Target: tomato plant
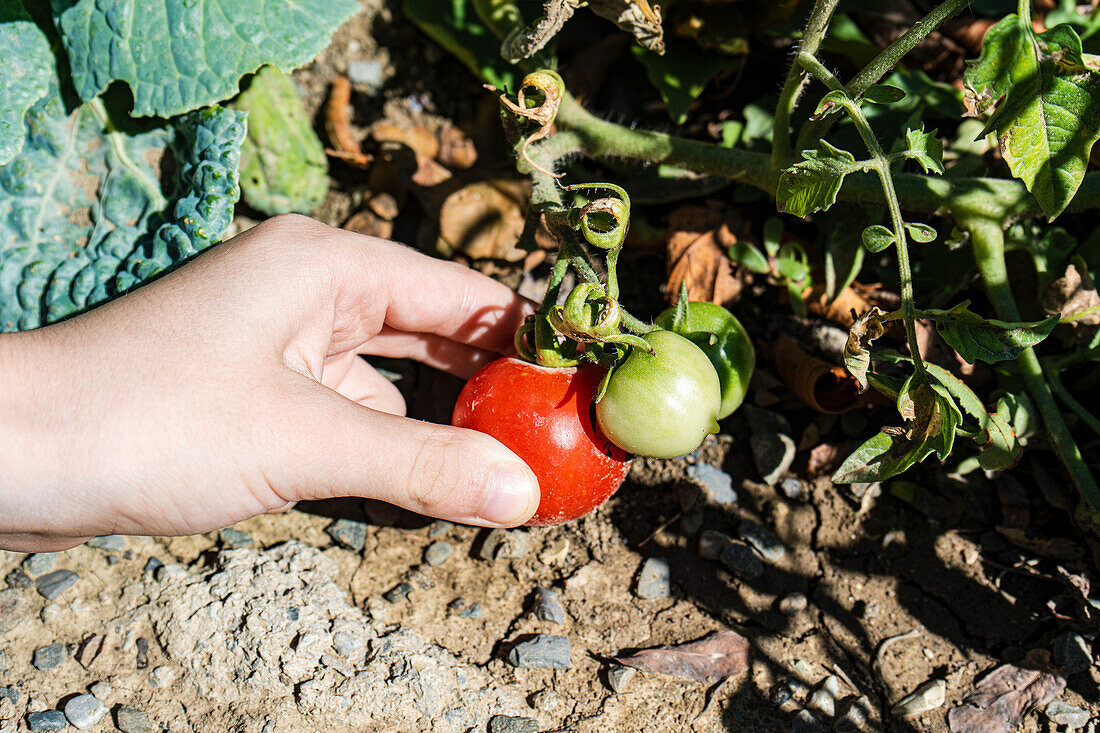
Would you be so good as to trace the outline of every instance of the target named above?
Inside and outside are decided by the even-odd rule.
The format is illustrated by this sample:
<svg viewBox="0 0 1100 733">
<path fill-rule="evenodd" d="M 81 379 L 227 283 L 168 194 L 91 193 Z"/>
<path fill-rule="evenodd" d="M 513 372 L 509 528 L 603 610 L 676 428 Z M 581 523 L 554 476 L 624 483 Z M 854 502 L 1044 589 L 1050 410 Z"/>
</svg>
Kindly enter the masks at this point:
<svg viewBox="0 0 1100 733">
<path fill-rule="evenodd" d="M 707 435 L 718 431 L 717 417 L 721 399 L 719 376 L 705 353 L 691 341 L 670 331 L 653 330 L 642 338 L 653 347 L 654 353 L 636 348 L 611 373 L 604 393 L 596 403 L 595 411 L 599 427 L 619 446 L 632 452 L 653 457 L 670 458 L 689 453 L 699 446 Z"/>
<path fill-rule="evenodd" d="M 536 475 L 541 491 L 540 505 L 528 525 L 556 524 L 583 516 L 610 497 L 624 480 L 630 465 L 630 457 L 601 433 L 591 422 L 591 404 L 604 372 L 602 368 L 590 364 L 561 368 L 547 368 L 515 358 L 502 358 L 487 364 L 467 382 L 455 406 L 452 422 L 455 426 L 477 430 L 495 437 L 525 461 Z"/>
<path fill-rule="evenodd" d="M 725 418 L 740 406 L 745 396 L 755 363 L 755 351 L 750 338 L 739 320 L 725 308 L 709 302 L 689 302 L 686 306 L 681 317 L 677 319 L 678 307 L 670 308 L 661 313 L 655 322 L 659 327 L 673 331 L 691 340 L 699 346 L 707 356 L 717 373 L 721 387 L 721 405 L 717 415 L 719 419 Z M 687 302 L 682 295 L 680 302 Z"/>
</svg>

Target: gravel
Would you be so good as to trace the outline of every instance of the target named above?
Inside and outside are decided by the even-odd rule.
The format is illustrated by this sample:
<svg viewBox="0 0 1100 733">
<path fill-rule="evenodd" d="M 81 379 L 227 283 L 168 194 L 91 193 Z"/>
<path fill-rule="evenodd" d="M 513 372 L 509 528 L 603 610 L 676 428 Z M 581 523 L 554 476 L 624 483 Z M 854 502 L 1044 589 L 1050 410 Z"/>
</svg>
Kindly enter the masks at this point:
<svg viewBox="0 0 1100 733">
<path fill-rule="evenodd" d="M 67 655 L 67 650 L 65 644 L 55 644 L 37 648 L 34 652 L 32 664 L 37 669 L 45 671 L 56 669 L 64 662 Z"/>
<path fill-rule="evenodd" d="M 617 694 L 623 692 L 629 685 L 636 675 L 638 671 L 633 668 L 622 665 L 615 665 L 608 672 L 608 683 L 612 690 Z"/>
<path fill-rule="evenodd" d="M 523 557 L 528 550 L 530 541 L 528 533 L 523 530 L 494 529 L 487 533 L 478 552 L 478 556 L 482 559 L 490 561 L 502 559 L 517 559 Z"/>
<path fill-rule="evenodd" d="M 702 532 L 699 538 L 698 545 L 698 550 L 701 557 L 708 560 L 718 560 L 721 556 L 723 551 L 732 543 L 732 539 L 727 535 L 715 530 L 707 529 Z"/>
<path fill-rule="evenodd" d="M 360 91 L 369 96 L 375 96 L 380 93 L 384 85 L 384 65 L 378 60 L 353 60 L 348 63 L 347 72 L 348 79 Z"/>
<path fill-rule="evenodd" d="M 786 554 L 786 548 L 778 538 L 768 529 L 750 520 L 743 520 L 739 526 L 739 535 L 765 559 L 771 562 L 776 562 L 783 559 Z"/>
<path fill-rule="evenodd" d="M 1054 640 L 1053 647 L 1053 660 L 1056 666 L 1061 667 L 1067 675 L 1077 674 L 1088 670 L 1092 664 L 1092 653 L 1087 641 L 1080 635 L 1073 632 L 1065 632 Z"/>
<path fill-rule="evenodd" d="M 644 599 L 656 599 L 669 597 L 670 591 L 670 571 L 668 561 L 664 558 L 647 558 L 642 565 L 638 577 L 635 590 L 637 597 Z"/>
<path fill-rule="evenodd" d="M 366 538 L 366 524 L 342 518 L 329 525 L 326 531 L 335 542 L 344 548 L 358 552 L 363 550 Z"/>
<path fill-rule="evenodd" d="M 570 644 L 567 638 L 559 636 L 540 634 L 514 645 L 507 655 L 508 662 L 517 668 L 534 669 L 568 669 L 570 665 Z"/>
<path fill-rule="evenodd" d="M 803 497 L 805 490 L 805 483 L 800 479 L 792 477 L 783 480 L 780 484 L 780 488 L 784 496 L 791 500 L 797 500 Z"/>
<path fill-rule="evenodd" d="M 80 576 L 71 570 L 58 570 L 37 578 L 35 585 L 38 593 L 49 601 L 55 600 L 65 591 L 73 586 L 78 581 Z"/>
<path fill-rule="evenodd" d="M 784 597 L 779 603 L 778 607 L 780 612 L 789 617 L 795 617 L 807 608 L 808 601 L 805 595 L 801 593 L 793 593 Z"/>
<path fill-rule="evenodd" d="M 560 594 L 557 590 L 550 588 L 541 588 L 537 590 L 535 610 L 536 617 L 541 621 L 557 624 L 564 624 L 566 620 L 566 614 L 560 602 Z"/>
<path fill-rule="evenodd" d="M 86 542 L 88 546 L 104 550 L 110 552 L 122 552 L 126 546 L 125 537 L 115 534 L 96 537 Z"/>
<path fill-rule="evenodd" d="M 705 463 L 697 463 L 688 467 L 687 475 L 703 489 L 710 501 L 722 505 L 728 505 L 736 502 L 738 497 L 732 486 L 732 478 L 728 473 L 712 465 Z"/>
<path fill-rule="evenodd" d="M 413 589 L 409 583 L 403 582 L 383 594 L 383 598 L 391 604 L 395 604 L 406 599 L 409 594 Z"/>
<path fill-rule="evenodd" d="M 720 560 L 722 564 L 742 579 L 751 580 L 759 579 L 763 575 L 764 567 L 760 558 L 751 547 L 742 543 L 732 542 L 722 553 Z"/>
<path fill-rule="evenodd" d="M 1070 705 L 1060 700 L 1055 700 L 1047 705 L 1044 711 L 1045 716 L 1055 725 L 1062 726 L 1071 731 L 1079 730 L 1087 725 L 1091 716 L 1088 711 L 1076 706 Z"/>
<path fill-rule="evenodd" d="M 50 571 L 53 567 L 57 558 L 57 553 L 36 553 L 27 556 L 21 564 L 22 570 L 32 577 L 44 574 Z"/>
<path fill-rule="evenodd" d="M 481 617 L 483 613 L 482 605 L 478 602 L 474 602 L 468 606 L 459 613 L 459 617 L 465 619 L 477 619 Z"/>
<path fill-rule="evenodd" d="M 124 733 L 150 733 L 153 729 L 153 723 L 143 711 L 128 705 L 123 705 L 117 710 L 116 719 L 118 729 Z"/>
<path fill-rule="evenodd" d="M 28 714 L 26 719 L 29 730 L 33 733 L 59 731 L 67 727 L 67 722 L 65 714 L 59 710 L 48 710 Z"/>
<path fill-rule="evenodd" d="M 446 561 L 451 555 L 453 551 L 452 545 L 448 542 L 439 540 L 430 544 L 425 552 L 424 558 L 428 564 L 434 566 L 439 565 Z"/>
<path fill-rule="evenodd" d="M 537 720 L 530 718 L 516 716 L 496 715 L 491 718 L 488 725 L 488 729 L 489 733 L 539 733 L 539 726 Z"/>
<path fill-rule="evenodd" d="M 0 698 L 7 699 L 13 706 L 17 703 L 18 697 L 18 691 L 11 687 L 0 687 Z"/>
<path fill-rule="evenodd" d="M 64 713 L 69 722 L 75 727 L 81 730 L 87 730 L 96 724 L 108 711 L 101 701 L 91 694 L 82 694 L 71 699 L 65 704 Z"/>
<path fill-rule="evenodd" d="M 5 576 L 5 584 L 10 588 L 20 590 L 30 588 L 33 584 L 31 578 L 20 568 L 14 569 Z"/>
<path fill-rule="evenodd" d="M 254 542 L 253 538 L 246 532 L 231 527 L 220 530 L 219 534 L 219 538 L 223 545 L 230 548 L 241 548 L 253 546 Z"/>
<path fill-rule="evenodd" d="M 341 655 L 346 657 L 360 653 L 365 648 L 365 644 L 363 640 L 357 636 L 343 631 L 339 631 L 333 634 L 333 648 Z"/>
</svg>

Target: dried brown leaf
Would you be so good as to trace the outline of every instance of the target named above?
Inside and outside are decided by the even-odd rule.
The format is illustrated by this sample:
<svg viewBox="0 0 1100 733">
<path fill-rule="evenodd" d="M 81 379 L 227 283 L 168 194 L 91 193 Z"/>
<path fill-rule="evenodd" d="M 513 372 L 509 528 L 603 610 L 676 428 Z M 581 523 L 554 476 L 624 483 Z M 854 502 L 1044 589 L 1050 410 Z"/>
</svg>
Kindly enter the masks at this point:
<svg viewBox="0 0 1100 733">
<path fill-rule="evenodd" d="M 1030 537 L 1025 527 L 997 526 L 996 531 L 1014 545 L 1037 555 L 1060 561 L 1071 561 L 1083 559 L 1085 555 L 1084 549 L 1072 539 L 1064 537 Z"/>
<path fill-rule="evenodd" d="M 471 167 L 476 163 L 478 155 L 474 142 L 459 127 L 452 125 L 447 125 L 441 129 L 438 136 L 439 142 L 439 151 L 436 159 L 445 166 L 451 169 L 466 169 Z"/>
<path fill-rule="evenodd" d="M 333 81 L 325 108 L 324 118 L 326 131 L 333 148 L 325 150 L 329 155 L 339 158 L 356 167 L 366 169 L 373 158 L 364 153 L 358 140 L 351 131 L 350 102 L 352 86 L 347 77 L 339 76 Z"/>
<path fill-rule="evenodd" d="M 387 239 L 391 237 L 393 232 L 393 223 L 379 216 L 368 208 L 356 213 L 345 222 L 342 228 L 360 234 Z"/>
<path fill-rule="evenodd" d="M 399 207 L 396 198 L 391 194 L 384 192 L 378 192 L 371 195 L 367 202 L 369 208 L 379 217 L 385 220 L 391 221 L 396 218 L 399 213 Z"/>
<path fill-rule="evenodd" d="M 719 213 L 707 208 L 689 205 L 678 208 L 670 217 L 667 250 L 670 269 L 667 290 L 669 297 L 676 298 L 682 285 L 686 283 L 690 301 L 703 301 L 726 305 L 736 299 L 743 287 L 743 282 L 734 274 L 732 264 L 718 240 L 719 232 L 724 237 L 732 236 Z"/>
<path fill-rule="evenodd" d="M 440 143 L 436 136 L 426 128 L 420 125 L 406 126 L 400 126 L 391 122 L 381 121 L 374 124 L 371 128 L 371 136 L 377 143 L 394 142 L 402 144 L 414 151 L 432 159 L 436 158 L 440 150 Z"/>
<path fill-rule="evenodd" d="M 814 478 L 824 475 L 831 475 L 841 465 L 843 457 L 837 445 L 823 443 L 816 446 L 810 451 L 807 466 L 807 478 Z"/>
<path fill-rule="evenodd" d="M 519 200 L 503 191 L 491 181 L 479 181 L 457 189 L 446 197 L 440 210 L 439 227 L 441 237 L 452 247 L 475 259 L 500 259 L 512 262 L 523 260 L 529 254 L 516 246 L 524 227 L 524 217 Z"/>
<path fill-rule="evenodd" d="M 433 159 L 417 151 L 415 157 L 417 167 L 411 178 L 412 183 L 425 188 L 431 188 L 451 179 L 452 175 L 450 171 Z"/>
<path fill-rule="evenodd" d="M 1007 733 L 1018 729 L 1026 715 L 1035 709 L 1044 706 L 1062 693 L 1066 684 L 1065 679 L 1049 669 L 1049 654 L 1046 650 L 1033 649 L 1020 665 L 1006 664 L 996 668 L 963 697 L 960 705 L 952 709 L 947 716 L 951 733 Z"/>
<path fill-rule="evenodd" d="M 807 405 L 819 412 L 827 414 L 839 414 L 867 404 L 876 392 L 859 393 L 859 383 L 845 368 L 830 364 L 806 352 L 789 336 L 782 334 L 776 342 L 771 357 L 780 376 L 788 388 Z"/>
<path fill-rule="evenodd" d="M 669 645 L 642 650 L 628 656 L 613 658 L 619 663 L 647 672 L 664 674 L 684 679 L 711 684 L 743 672 L 749 668 L 749 643 L 746 638 L 731 630 L 719 630 L 695 641 L 677 645 Z"/>
<path fill-rule="evenodd" d="M 591 10 L 598 15 L 612 21 L 623 30 L 632 34 L 640 45 L 658 54 L 663 54 L 665 50 L 663 36 L 662 19 L 659 6 L 651 5 L 645 0 L 589 0 L 588 4 Z"/>
<path fill-rule="evenodd" d="M 1043 294 L 1042 304 L 1047 313 L 1060 315 L 1061 319 L 1071 319 L 1079 327 L 1094 327 L 1100 325 L 1100 298 L 1095 283 L 1089 274 L 1079 272 L 1074 264 L 1070 264 L 1067 268 L 1064 276 L 1051 283 Z"/>
</svg>

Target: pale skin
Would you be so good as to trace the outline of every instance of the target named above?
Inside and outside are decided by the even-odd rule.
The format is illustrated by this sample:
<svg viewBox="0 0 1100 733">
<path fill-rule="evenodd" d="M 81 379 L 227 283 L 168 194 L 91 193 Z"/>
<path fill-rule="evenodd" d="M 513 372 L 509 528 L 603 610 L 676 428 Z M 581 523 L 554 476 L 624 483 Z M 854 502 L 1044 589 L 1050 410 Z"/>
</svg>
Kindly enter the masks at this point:
<svg viewBox="0 0 1100 733">
<path fill-rule="evenodd" d="M 0 548 L 26 552 L 62 550 L 102 534 L 182 535 L 210 531 L 258 514 L 286 511 L 298 501 L 353 496 L 380 499 L 423 514 L 481 526 L 514 526 L 527 521 L 539 504 L 538 482 L 523 461 L 494 439 L 482 433 L 407 419 L 402 394 L 359 355 L 411 358 L 463 377 L 509 350 L 513 335 L 532 306 L 505 286 L 457 264 L 432 259 L 395 243 L 336 230 L 302 216 L 275 217 L 206 253 L 167 276 L 86 314 L 34 331 L 0 336 Z"/>
</svg>

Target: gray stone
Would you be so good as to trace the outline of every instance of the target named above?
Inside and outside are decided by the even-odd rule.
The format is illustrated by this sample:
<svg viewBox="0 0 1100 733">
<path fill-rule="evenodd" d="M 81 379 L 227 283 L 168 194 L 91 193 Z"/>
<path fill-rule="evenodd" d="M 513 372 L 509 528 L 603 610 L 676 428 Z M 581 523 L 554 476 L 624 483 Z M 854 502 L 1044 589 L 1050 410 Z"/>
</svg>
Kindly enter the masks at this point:
<svg viewBox="0 0 1100 733">
<path fill-rule="evenodd" d="M 768 529 L 752 521 L 746 520 L 741 522 L 739 529 L 740 536 L 749 544 L 765 559 L 772 562 L 780 561 L 786 555 L 786 549 L 780 540 Z"/>
<path fill-rule="evenodd" d="M 109 682 L 105 681 L 98 681 L 90 686 L 90 692 L 98 699 L 106 703 L 110 699 L 112 692 L 112 688 Z"/>
<path fill-rule="evenodd" d="M 811 695 L 808 701 L 808 707 L 818 711 L 826 718 L 831 718 L 835 715 L 836 707 L 836 697 L 839 691 L 839 680 L 834 676 L 829 676 L 820 687 L 815 690 Z"/>
<path fill-rule="evenodd" d="M 0 698 L 6 699 L 14 706 L 18 700 L 18 692 L 13 688 L 0 686 Z"/>
<path fill-rule="evenodd" d="M 58 570 L 42 576 L 36 580 L 36 588 L 39 594 L 50 601 L 57 599 L 62 593 L 73 586 L 79 579 L 79 575 L 71 570 Z"/>
<path fill-rule="evenodd" d="M 349 550 L 362 551 L 364 547 L 366 538 L 366 524 L 342 518 L 332 523 L 326 530 L 335 542 Z"/>
<path fill-rule="evenodd" d="M 708 560 L 716 560 L 720 558 L 723 551 L 732 543 L 732 539 L 725 534 L 714 530 L 707 529 L 702 532 L 699 538 L 698 544 L 698 548 L 700 556 Z"/>
<path fill-rule="evenodd" d="M 787 616 L 792 617 L 796 616 L 806 609 L 808 602 L 806 597 L 801 593 L 793 593 L 784 597 L 779 603 L 778 607 L 780 612 Z"/>
<path fill-rule="evenodd" d="M 9 666 L 9 661 L 8 654 L 6 650 L 0 650 L 0 672 L 8 671 Z"/>
<path fill-rule="evenodd" d="M 515 529 L 511 530 L 495 529 L 487 533 L 478 552 L 479 557 L 484 560 L 517 559 L 525 555 L 529 547 L 529 536 L 527 531 Z"/>
<path fill-rule="evenodd" d="M 634 668 L 622 665 L 615 665 L 608 672 L 608 683 L 612 690 L 617 694 L 623 692 L 629 685 L 636 675 L 637 671 Z"/>
<path fill-rule="evenodd" d="M 20 568 L 14 569 L 5 576 L 5 584 L 10 588 L 20 590 L 30 588 L 33 584 L 31 578 Z"/>
<path fill-rule="evenodd" d="M 732 479 L 729 474 L 714 466 L 706 463 L 697 463 L 688 467 L 687 474 L 692 480 L 699 484 L 712 502 L 724 505 L 735 503 L 738 497 L 732 486 Z"/>
<path fill-rule="evenodd" d="M 219 531 L 219 538 L 224 546 L 236 549 L 254 546 L 254 540 L 248 533 L 231 527 L 227 527 Z"/>
<path fill-rule="evenodd" d="M 36 553 L 27 556 L 21 564 L 22 569 L 31 577 L 39 576 L 48 572 L 53 568 L 57 558 L 57 553 Z"/>
<path fill-rule="evenodd" d="M 470 619 L 477 619 L 481 617 L 484 612 L 480 603 L 476 602 L 471 604 L 459 613 L 459 618 Z"/>
<path fill-rule="evenodd" d="M 796 453 L 796 445 L 791 437 L 783 433 L 753 433 L 750 437 L 750 447 L 752 451 L 755 463 L 764 483 L 771 485 L 775 485 L 792 464 Z"/>
<path fill-rule="evenodd" d="M 125 537 L 115 534 L 96 537 L 86 542 L 88 546 L 112 552 L 122 552 L 125 548 Z"/>
<path fill-rule="evenodd" d="M 1062 668 L 1067 675 L 1077 674 L 1088 670 L 1092 664 L 1092 653 L 1088 643 L 1081 635 L 1071 632 L 1065 632 L 1054 640 L 1053 647 L 1053 660 L 1055 665 Z"/>
<path fill-rule="evenodd" d="M 668 561 L 664 558 L 647 558 L 642 565 L 638 577 L 635 591 L 638 597 L 644 599 L 651 599 L 666 598 L 670 593 L 670 571 Z"/>
<path fill-rule="evenodd" d="M 67 727 L 67 722 L 65 714 L 59 710 L 49 710 L 27 714 L 26 720 L 29 730 L 33 733 L 43 733 L 62 730 Z"/>
<path fill-rule="evenodd" d="M 742 543 L 732 542 L 723 552 L 720 559 L 722 564 L 742 579 L 753 580 L 760 578 L 763 574 L 764 568 L 762 561 L 752 548 Z"/>
<path fill-rule="evenodd" d="M 941 679 L 931 679 L 922 684 L 913 692 L 904 697 L 892 706 L 891 713 L 900 717 L 913 717 L 943 706 L 946 700 L 946 682 Z"/>
<path fill-rule="evenodd" d="M 541 588 L 537 590 L 535 613 L 537 618 L 542 621 L 557 624 L 564 624 L 566 620 L 566 614 L 560 602 L 560 594 L 557 590 L 550 588 Z"/>
<path fill-rule="evenodd" d="M 439 520 L 430 525 L 428 536 L 433 539 L 443 535 L 450 531 L 455 526 L 453 523 L 443 520 Z"/>
<path fill-rule="evenodd" d="M 348 63 L 347 74 L 349 80 L 364 93 L 372 96 L 376 95 L 382 90 L 384 83 L 384 67 L 382 63 L 376 60 L 353 60 Z"/>
<path fill-rule="evenodd" d="M 166 665 L 162 665 L 153 669 L 150 674 L 150 681 L 153 686 L 157 688 L 162 688 L 170 686 L 175 681 L 176 673 L 174 669 Z"/>
<path fill-rule="evenodd" d="M 805 484 L 801 479 L 790 477 L 783 480 L 780 484 L 780 488 L 784 496 L 791 500 L 797 500 L 803 497 L 805 490 Z"/>
<path fill-rule="evenodd" d="M 153 729 L 153 725 L 150 719 L 143 711 L 128 705 L 123 705 L 117 709 L 116 718 L 117 728 L 124 733 L 150 733 Z"/>
<path fill-rule="evenodd" d="M 19 625 L 29 614 L 29 604 L 22 591 L 15 589 L 7 589 L 0 592 L 0 634 L 4 634 Z"/>
<path fill-rule="evenodd" d="M 165 564 L 162 561 L 155 557 L 150 557 L 147 561 L 143 569 L 144 572 L 149 573 L 153 573 Z"/>
<path fill-rule="evenodd" d="M 453 551 L 452 545 L 445 541 L 438 540 L 430 544 L 425 553 L 425 561 L 430 565 L 440 565 L 449 558 Z"/>
<path fill-rule="evenodd" d="M 409 583 L 402 582 L 383 595 L 384 599 L 391 604 L 395 604 L 406 599 L 409 594 L 413 589 Z"/>
<path fill-rule="evenodd" d="M 529 639 L 518 643 L 510 650 L 507 656 L 508 662 L 517 668 L 568 669 L 570 665 L 570 643 L 566 637 L 541 634 Z"/>
<path fill-rule="evenodd" d="M 87 730 L 96 724 L 108 711 L 101 701 L 91 694 L 82 694 L 71 699 L 65 704 L 64 713 L 70 724 L 81 730 Z"/>
<path fill-rule="evenodd" d="M 341 631 L 333 634 L 333 648 L 340 654 L 346 657 L 359 653 L 364 649 L 365 645 L 364 641 L 357 636 Z"/>
<path fill-rule="evenodd" d="M 1044 711 L 1045 716 L 1056 725 L 1065 727 L 1071 732 L 1082 728 L 1087 725 L 1091 717 L 1089 712 L 1079 707 L 1070 705 L 1060 700 L 1055 700 L 1047 705 Z"/>
<path fill-rule="evenodd" d="M 45 671 L 56 669 L 64 662 L 67 655 L 67 647 L 63 644 L 52 644 L 54 645 L 43 646 L 38 648 L 34 651 L 32 664 L 37 669 Z"/>
<path fill-rule="evenodd" d="M 537 720 L 530 718 L 516 716 L 496 715 L 489 720 L 488 729 L 489 733 L 539 733 L 539 726 Z"/>
</svg>

